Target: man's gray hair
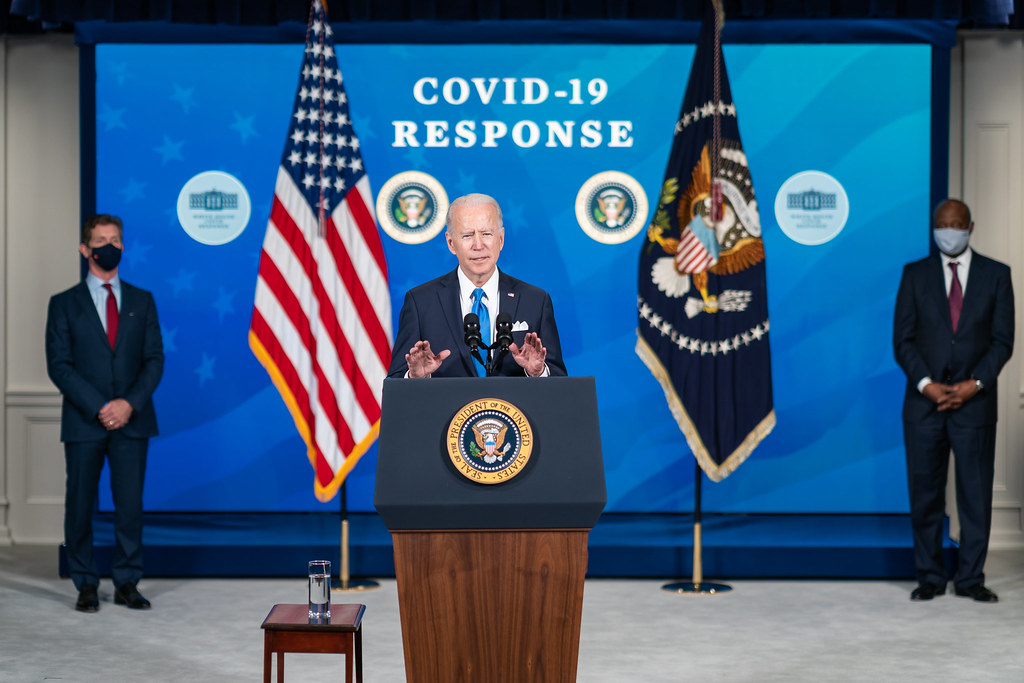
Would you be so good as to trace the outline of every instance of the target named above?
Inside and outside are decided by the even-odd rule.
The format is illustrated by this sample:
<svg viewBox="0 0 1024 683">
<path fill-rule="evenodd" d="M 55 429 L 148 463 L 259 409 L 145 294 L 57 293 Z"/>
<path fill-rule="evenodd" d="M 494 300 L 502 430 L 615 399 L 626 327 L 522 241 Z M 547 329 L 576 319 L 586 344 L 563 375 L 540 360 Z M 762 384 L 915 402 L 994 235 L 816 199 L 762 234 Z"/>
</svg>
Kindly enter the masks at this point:
<svg viewBox="0 0 1024 683">
<path fill-rule="evenodd" d="M 451 218 L 453 210 L 457 207 L 484 206 L 493 206 L 495 210 L 499 226 L 503 226 L 501 209 L 497 201 L 492 197 L 488 195 L 480 193 L 472 193 L 459 197 L 451 202 L 447 212 L 445 222 L 447 231 L 450 232 Z"/>
</svg>

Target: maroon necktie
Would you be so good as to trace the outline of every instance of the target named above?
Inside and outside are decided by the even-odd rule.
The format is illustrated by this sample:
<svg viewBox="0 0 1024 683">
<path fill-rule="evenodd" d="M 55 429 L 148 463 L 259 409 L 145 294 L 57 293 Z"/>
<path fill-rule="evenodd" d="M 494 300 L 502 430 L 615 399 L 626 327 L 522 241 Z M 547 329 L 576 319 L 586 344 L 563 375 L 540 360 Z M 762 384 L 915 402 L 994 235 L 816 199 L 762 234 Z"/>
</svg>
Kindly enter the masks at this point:
<svg viewBox="0 0 1024 683">
<path fill-rule="evenodd" d="M 958 262 L 949 262 L 949 266 L 952 270 L 952 279 L 948 299 L 953 332 L 956 332 L 961 313 L 963 301 L 963 294 L 961 285 L 958 277 L 957 270 Z"/>
<path fill-rule="evenodd" d="M 116 299 L 112 290 L 112 286 L 108 283 L 102 286 L 108 291 L 106 306 L 106 326 L 107 336 L 112 349 L 115 344 L 118 328 L 119 316 Z"/>
</svg>

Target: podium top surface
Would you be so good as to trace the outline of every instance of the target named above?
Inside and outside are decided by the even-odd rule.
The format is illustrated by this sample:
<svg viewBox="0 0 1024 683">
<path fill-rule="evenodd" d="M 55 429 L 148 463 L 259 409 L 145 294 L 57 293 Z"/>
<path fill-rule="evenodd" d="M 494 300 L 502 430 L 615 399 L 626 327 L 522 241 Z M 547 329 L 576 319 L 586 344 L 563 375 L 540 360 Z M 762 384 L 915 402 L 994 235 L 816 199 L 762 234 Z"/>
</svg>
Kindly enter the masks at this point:
<svg viewBox="0 0 1024 683">
<path fill-rule="evenodd" d="M 483 529 L 592 528 L 604 507 L 606 494 L 594 379 L 589 377 L 513 378 L 471 378 L 387 379 L 384 384 L 374 505 L 390 530 L 452 529 Z M 490 467 L 484 464 L 485 453 L 471 443 L 475 437 L 468 429 L 475 412 L 496 412 L 512 415 L 511 422 L 523 426 L 525 436 L 517 441 L 499 434 L 490 452 Z M 512 442 L 529 448 L 528 458 L 508 467 L 507 476 L 489 477 L 494 483 L 480 483 L 481 478 L 470 466 L 477 454 L 484 473 L 503 467 L 496 459 L 506 454 Z M 459 444 L 470 443 L 471 453 L 459 451 Z"/>
</svg>

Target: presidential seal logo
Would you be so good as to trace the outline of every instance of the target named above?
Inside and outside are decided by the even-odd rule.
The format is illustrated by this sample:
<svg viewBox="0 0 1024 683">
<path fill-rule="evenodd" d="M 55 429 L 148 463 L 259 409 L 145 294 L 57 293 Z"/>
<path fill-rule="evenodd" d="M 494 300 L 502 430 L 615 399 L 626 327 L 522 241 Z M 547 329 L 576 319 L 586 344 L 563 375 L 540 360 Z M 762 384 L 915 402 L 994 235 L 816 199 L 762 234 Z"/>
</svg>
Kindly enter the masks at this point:
<svg viewBox="0 0 1024 683">
<path fill-rule="evenodd" d="M 647 197 L 639 183 L 630 175 L 616 171 L 605 171 L 592 176 L 583 184 L 576 197 L 575 211 L 578 222 L 585 233 L 595 241 L 605 244 L 619 244 L 628 241 L 642 230 L 647 219 L 648 211 Z"/>
<path fill-rule="evenodd" d="M 190 178 L 179 192 L 176 208 L 179 221 L 182 227 L 191 238 L 205 245 L 221 245 L 233 241 L 245 230 L 251 215 L 251 203 L 246 188 L 236 177 L 221 171 L 204 171 Z"/>
<path fill-rule="evenodd" d="M 533 440 L 531 427 L 527 419 L 517 407 L 503 400 L 494 398 L 481 398 L 468 403 L 460 409 L 450 423 L 446 435 L 447 450 L 452 463 L 461 475 L 472 481 L 483 484 L 497 484 L 510 480 L 522 472 L 532 453 Z"/>
<path fill-rule="evenodd" d="M 407 244 L 421 244 L 435 237 L 443 228 L 449 204 L 448 197 L 441 183 L 428 174 L 417 171 L 407 171 L 395 175 L 385 182 L 377 196 L 376 205 L 377 218 L 384 231 L 395 240 Z"/>
</svg>

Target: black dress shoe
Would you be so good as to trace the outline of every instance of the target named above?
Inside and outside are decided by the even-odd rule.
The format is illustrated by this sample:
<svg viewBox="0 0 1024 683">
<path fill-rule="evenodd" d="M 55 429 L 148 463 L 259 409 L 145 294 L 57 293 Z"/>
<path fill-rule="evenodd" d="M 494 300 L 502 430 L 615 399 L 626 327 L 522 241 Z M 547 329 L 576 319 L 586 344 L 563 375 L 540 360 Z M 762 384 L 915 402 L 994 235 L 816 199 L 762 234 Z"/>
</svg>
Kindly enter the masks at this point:
<svg viewBox="0 0 1024 683">
<path fill-rule="evenodd" d="M 912 592 L 910 598 L 913 601 L 925 601 L 933 599 L 935 596 L 945 594 L 946 587 L 928 583 L 920 583 Z"/>
<path fill-rule="evenodd" d="M 998 596 L 992 591 L 980 584 L 976 584 L 966 588 L 955 588 L 955 595 L 963 597 L 969 597 L 978 602 L 998 602 Z"/>
<path fill-rule="evenodd" d="M 120 586 L 115 589 L 114 600 L 115 604 L 125 605 L 131 609 L 150 609 L 151 603 L 140 594 L 134 583 L 129 582 Z"/>
<path fill-rule="evenodd" d="M 97 612 L 99 608 L 97 589 L 96 585 L 88 584 L 83 586 L 79 593 L 78 598 L 76 602 L 75 609 L 82 612 Z"/>
</svg>

